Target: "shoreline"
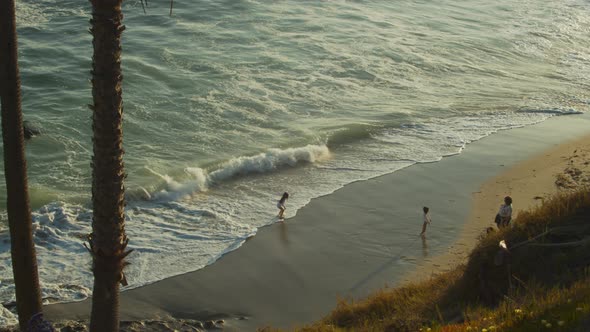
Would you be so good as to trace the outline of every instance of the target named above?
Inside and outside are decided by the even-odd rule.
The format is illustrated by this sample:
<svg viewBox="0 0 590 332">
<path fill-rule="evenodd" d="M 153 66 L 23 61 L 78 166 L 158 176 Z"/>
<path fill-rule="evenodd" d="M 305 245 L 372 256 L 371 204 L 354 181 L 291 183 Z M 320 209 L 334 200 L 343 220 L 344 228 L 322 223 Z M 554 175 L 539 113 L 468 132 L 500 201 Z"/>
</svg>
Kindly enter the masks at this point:
<svg viewBox="0 0 590 332">
<path fill-rule="evenodd" d="M 315 199 L 286 222 L 264 227 L 240 248 L 227 254 L 211 265 L 199 270 L 126 291 L 121 294 L 121 317 L 125 320 L 135 320 L 172 317 L 187 319 L 226 319 L 226 330 L 252 330 L 269 324 L 276 327 L 290 328 L 317 320 L 334 308 L 338 298 L 361 298 L 382 287 L 400 285 L 410 271 L 419 271 L 423 261 L 440 262 L 442 255 L 460 239 L 467 226 L 471 206 L 472 194 L 481 184 L 502 172 L 506 165 L 515 165 L 551 147 L 588 133 L 589 117 L 584 114 L 549 119 L 539 124 L 497 133 L 470 144 L 461 154 L 444 158 L 440 162 L 414 165 L 388 175 L 350 184 L 329 195 Z M 79 302 L 49 305 L 44 308 L 50 320 L 87 319 L 90 312 L 90 300 Z M 430 206 L 434 222 L 427 232 L 427 240 L 419 249 L 417 236 L 421 226 L 420 208 L 424 205 Z M 521 144 L 503 149 L 497 148 L 515 140 Z M 392 243 L 392 235 L 398 236 L 399 240 Z M 494 200 L 494 208 L 500 203 Z"/>
<path fill-rule="evenodd" d="M 513 208 L 513 220 L 517 218 L 519 213 L 541 206 L 544 200 L 564 190 L 568 190 L 569 174 L 579 169 L 582 175 L 590 173 L 590 166 L 586 160 L 590 159 L 590 134 L 585 135 L 565 142 L 536 154 L 525 160 L 509 167 L 499 174 L 482 183 L 477 191 L 472 192 L 472 207 L 462 232 L 455 243 L 449 247 L 449 251 L 436 257 L 431 261 L 426 262 L 409 274 L 405 281 L 424 279 L 452 268 L 458 264 L 465 262 L 469 254 L 477 242 L 477 238 L 484 233 L 487 226 L 497 230 L 493 219 L 503 201 L 503 196 L 510 196 L 514 199 Z M 582 177 L 577 184 L 569 183 L 572 189 L 584 185 L 590 185 L 590 178 Z"/>
</svg>

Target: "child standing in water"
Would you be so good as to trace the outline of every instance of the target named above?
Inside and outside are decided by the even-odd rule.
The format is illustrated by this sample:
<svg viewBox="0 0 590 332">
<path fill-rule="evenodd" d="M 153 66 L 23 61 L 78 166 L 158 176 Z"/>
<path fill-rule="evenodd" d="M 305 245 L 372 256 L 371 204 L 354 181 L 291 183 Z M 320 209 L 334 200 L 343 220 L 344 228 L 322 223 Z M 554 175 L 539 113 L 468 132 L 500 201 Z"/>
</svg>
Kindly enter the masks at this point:
<svg viewBox="0 0 590 332">
<path fill-rule="evenodd" d="M 285 205 L 285 201 L 289 198 L 289 194 L 286 192 L 284 192 L 284 193 L 279 201 L 278 201 L 277 206 L 279 209 L 278 219 L 284 219 L 284 212 L 286 209 Z"/>
<path fill-rule="evenodd" d="M 427 224 L 429 224 L 431 223 L 431 219 L 429 213 L 429 208 L 427 207 L 423 207 L 423 213 L 424 211 L 423 219 L 423 223 L 422 232 L 419 234 L 423 237 L 426 231 Z"/>
</svg>

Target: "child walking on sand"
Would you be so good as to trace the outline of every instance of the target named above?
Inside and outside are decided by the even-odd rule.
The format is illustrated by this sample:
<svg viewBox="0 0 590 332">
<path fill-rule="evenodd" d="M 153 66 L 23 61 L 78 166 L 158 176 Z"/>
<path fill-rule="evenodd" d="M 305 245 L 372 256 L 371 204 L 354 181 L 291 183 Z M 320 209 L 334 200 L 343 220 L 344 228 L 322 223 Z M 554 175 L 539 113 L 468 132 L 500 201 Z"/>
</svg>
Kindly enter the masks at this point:
<svg viewBox="0 0 590 332">
<path fill-rule="evenodd" d="M 426 231 L 427 224 L 429 224 L 431 223 L 431 219 L 429 213 L 429 208 L 427 207 L 423 207 L 423 213 L 424 211 L 423 219 L 423 223 L 422 232 L 419 234 L 423 237 Z"/>
<path fill-rule="evenodd" d="M 277 206 L 279 209 L 278 219 L 284 219 L 284 211 L 286 210 L 285 203 L 288 198 L 289 198 L 289 194 L 286 192 L 284 192 L 284 193 L 279 201 L 278 201 Z"/>
</svg>

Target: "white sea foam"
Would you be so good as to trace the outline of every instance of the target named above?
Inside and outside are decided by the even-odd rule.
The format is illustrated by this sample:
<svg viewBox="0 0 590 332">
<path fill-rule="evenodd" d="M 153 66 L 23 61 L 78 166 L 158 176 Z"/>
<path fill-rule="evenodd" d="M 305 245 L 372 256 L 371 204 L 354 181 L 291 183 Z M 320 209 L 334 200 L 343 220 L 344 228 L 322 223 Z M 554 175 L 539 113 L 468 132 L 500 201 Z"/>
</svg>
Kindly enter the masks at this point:
<svg viewBox="0 0 590 332">
<path fill-rule="evenodd" d="M 22 1 L 16 1 L 16 15 L 17 23 L 19 27 L 38 27 L 48 21 L 47 15 L 44 11 L 42 5 L 34 2 Z"/>
<path fill-rule="evenodd" d="M 312 163 L 319 160 L 325 160 L 329 158 L 330 152 L 326 146 L 309 145 L 299 148 L 291 148 L 283 150 L 279 149 L 271 149 L 264 153 L 253 156 L 235 158 L 223 164 L 219 169 L 212 172 L 209 176 L 209 182 L 215 182 L 222 181 L 233 177 L 239 175 L 254 173 L 265 173 L 284 166 L 294 166 L 300 162 L 308 162 Z"/>
<path fill-rule="evenodd" d="M 272 172 L 286 166 L 293 167 L 300 163 L 312 163 L 327 160 L 330 156 L 330 150 L 324 145 L 308 145 L 303 147 L 283 149 L 270 149 L 266 152 L 251 156 L 242 156 L 231 159 L 223 163 L 217 168 L 209 173 L 204 169 L 196 167 L 189 167 L 185 168 L 185 173 L 190 176 L 190 180 L 180 183 L 168 175 L 162 175 L 154 171 L 151 171 L 166 182 L 166 188 L 154 194 L 153 198 L 158 199 L 175 200 L 198 192 L 205 191 L 210 187 L 232 178 L 239 176 L 245 176 L 249 174 L 262 174 Z"/>
<path fill-rule="evenodd" d="M 7 309 L 2 306 L 0 306 L 0 326 L 5 327 L 18 325 L 18 319 L 16 315 Z"/>
</svg>

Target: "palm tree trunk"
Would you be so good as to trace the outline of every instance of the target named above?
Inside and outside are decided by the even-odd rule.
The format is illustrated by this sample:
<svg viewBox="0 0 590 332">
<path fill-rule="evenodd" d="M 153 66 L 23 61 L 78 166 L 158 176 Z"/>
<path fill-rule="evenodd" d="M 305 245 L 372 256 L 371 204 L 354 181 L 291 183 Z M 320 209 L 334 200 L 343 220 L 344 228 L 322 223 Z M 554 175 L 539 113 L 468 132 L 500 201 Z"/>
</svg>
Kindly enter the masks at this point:
<svg viewBox="0 0 590 332">
<path fill-rule="evenodd" d="M 0 1 L 0 88 L 1 110 L 4 152 L 4 162 L 7 191 L 7 210 L 10 230 L 12 263 L 14 277 L 17 308 L 21 330 L 25 331 L 32 316 L 41 312 L 41 293 L 39 285 L 35 251 L 32 233 L 32 223 L 28 192 L 23 126 L 21 106 L 20 85 L 17 56 L 17 41 L 15 17 L 15 0 Z"/>
<path fill-rule="evenodd" d="M 125 234 L 124 223 L 124 172 L 122 138 L 122 79 L 120 58 L 121 52 L 121 35 L 123 30 L 121 8 L 122 0 L 91 0 L 93 10 L 91 22 L 94 48 L 92 77 L 93 111 L 93 144 L 94 154 L 92 161 L 93 182 L 92 187 L 93 219 L 93 232 L 89 238 L 90 248 L 93 258 L 94 282 L 90 332 L 119 331 L 119 283 L 124 282 L 123 269 L 126 264 L 124 258 L 129 252 L 125 251 L 128 240 Z"/>
</svg>

